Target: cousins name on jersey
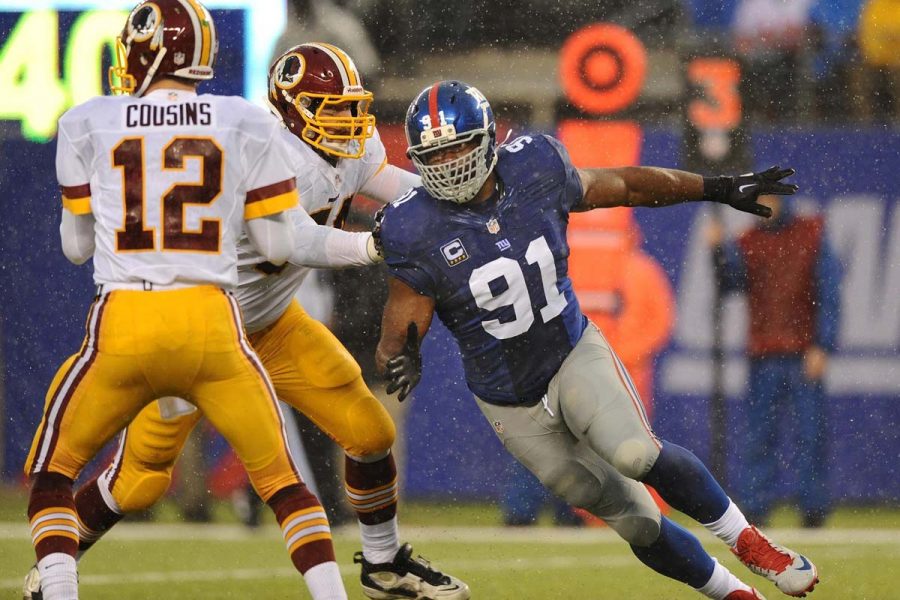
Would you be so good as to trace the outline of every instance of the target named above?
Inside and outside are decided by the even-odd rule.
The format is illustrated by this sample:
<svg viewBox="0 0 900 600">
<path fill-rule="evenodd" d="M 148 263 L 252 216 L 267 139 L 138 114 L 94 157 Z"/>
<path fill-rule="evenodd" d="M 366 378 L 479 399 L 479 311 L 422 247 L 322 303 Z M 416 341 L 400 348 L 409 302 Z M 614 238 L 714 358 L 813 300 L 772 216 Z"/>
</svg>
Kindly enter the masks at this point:
<svg viewBox="0 0 900 600">
<path fill-rule="evenodd" d="M 187 102 L 169 105 L 139 104 L 130 104 L 126 106 L 125 119 L 125 125 L 129 128 L 145 127 L 194 126 L 209 126 L 212 122 L 212 112 L 211 105 L 207 102 Z"/>
</svg>

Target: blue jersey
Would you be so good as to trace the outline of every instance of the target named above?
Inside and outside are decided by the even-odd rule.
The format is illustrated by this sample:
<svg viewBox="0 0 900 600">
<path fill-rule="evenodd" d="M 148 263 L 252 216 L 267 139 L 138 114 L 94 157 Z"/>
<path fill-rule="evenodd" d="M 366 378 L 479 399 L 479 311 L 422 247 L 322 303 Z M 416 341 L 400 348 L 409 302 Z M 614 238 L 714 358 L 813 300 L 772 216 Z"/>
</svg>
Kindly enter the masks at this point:
<svg viewBox="0 0 900 600">
<path fill-rule="evenodd" d="M 581 336 L 587 324 L 576 299 L 566 270 L 569 251 L 566 235 L 569 211 L 582 199 L 584 188 L 562 145 L 552 137 L 542 135 L 521 137 L 499 148 L 496 172 L 502 184 L 490 200 L 476 205 L 452 203 L 432 198 L 423 187 L 417 188 L 385 208 L 381 234 L 389 273 L 418 292 L 434 298 L 438 316 L 455 337 L 461 350 L 468 387 L 480 398 L 494 404 L 535 404 L 546 392 L 550 381 Z"/>
</svg>

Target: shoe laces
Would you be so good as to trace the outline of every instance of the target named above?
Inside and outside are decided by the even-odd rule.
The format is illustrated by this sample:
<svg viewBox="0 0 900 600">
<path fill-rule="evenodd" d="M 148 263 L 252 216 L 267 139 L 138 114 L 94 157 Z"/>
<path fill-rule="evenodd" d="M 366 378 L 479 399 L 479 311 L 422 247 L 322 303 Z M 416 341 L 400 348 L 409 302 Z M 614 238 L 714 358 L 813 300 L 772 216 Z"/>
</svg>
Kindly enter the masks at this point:
<svg viewBox="0 0 900 600">
<path fill-rule="evenodd" d="M 789 567 L 793 562 L 792 556 L 787 552 L 779 548 L 763 534 L 751 526 L 748 531 L 741 534 L 734 552 L 743 563 L 749 567 L 755 567 L 779 574 Z"/>
<path fill-rule="evenodd" d="M 432 585 L 446 585 L 450 583 L 449 577 L 437 570 L 431 567 L 431 562 L 419 555 L 415 558 L 409 557 L 404 567 L 407 571 L 417 576 Z"/>
<path fill-rule="evenodd" d="M 404 544 L 398 552 L 394 560 L 390 563 L 374 564 L 367 561 L 361 551 L 354 554 L 354 563 L 362 564 L 364 575 L 374 572 L 389 571 L 402 575 L 409 573 L 434 586 L 451 584 L 451 579 L 446 575 L 431 567 L 431 562 L 420 555 L 415 558 L 412 557 L 412 547 L 408 544 Z"/>
</svg>

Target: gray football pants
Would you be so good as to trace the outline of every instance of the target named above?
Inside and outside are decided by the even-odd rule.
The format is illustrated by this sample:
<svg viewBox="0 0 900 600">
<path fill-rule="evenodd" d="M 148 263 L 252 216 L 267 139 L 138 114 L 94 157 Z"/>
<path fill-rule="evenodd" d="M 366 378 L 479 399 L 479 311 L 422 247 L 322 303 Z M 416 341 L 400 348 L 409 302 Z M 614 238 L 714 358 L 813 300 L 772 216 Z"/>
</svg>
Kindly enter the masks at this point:
<svg viewBox="0 0 900 600">
<path fill-rule="evenodd" d="M 534 406 L 496 406 L 476 398 L 480 408 L 508 451 L 555 494 L 575 506 L 582 508 L 603 519 L 626 541 L 637 546 L 647 546 L 658 538 L 660 527 L 660 512 L 646 488 L 638 482 L 652 467 L 659 453 L 660 443 L 652 432 L 635 389 L 622 365 L 597 327 L 590 323 L 582 337 L 551 381 L 546 396 Z"/>
</svg>

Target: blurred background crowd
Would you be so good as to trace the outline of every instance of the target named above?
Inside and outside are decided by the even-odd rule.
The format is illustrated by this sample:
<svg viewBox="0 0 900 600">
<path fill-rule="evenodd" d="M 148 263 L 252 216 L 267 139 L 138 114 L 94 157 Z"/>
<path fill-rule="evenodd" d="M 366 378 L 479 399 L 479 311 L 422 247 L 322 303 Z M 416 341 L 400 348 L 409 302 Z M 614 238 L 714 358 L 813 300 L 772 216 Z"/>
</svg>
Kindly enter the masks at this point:
<svg viewBox="0 0 900 600">
<path fill-rule="evenodd" d="M 715 46 L 742 59 L 745 69 L 743 96 L 752 118 L 767 122 L 798 122 L 897 121 L 900 117 L 900 55 L 895 51 L 900 40 L 900 5 L 893 0 L 655 0 L 651 2 L 523 0 L 477 0 L 463 3 L 397 0 L 289 0 L 289 25 L 279 46 L 288 46 L 296 39 L 328 39 L 348 50 L 379 95 L 381 112 L 408 101 L 409 79 L 426 80 L 436 71 L 472 73 L 499 80 L 494 101 L 513 102 L 523 95 L 516 80 L 528 80 L 532 96 L 550 96 L 537 102 L 559 101 L 555 80 L 534 85 L 570 33 L 592 22 L 613 22 L 632 30 L 650 52 L 651 74 L 639 104 L 634 109 L 664 120 L 680 95 L 679 70 L 671 68 L 683 54 L 699 46 Z M 427 59 L 437 53 L 442 57 L 439 63 Z"/>
</svg>

